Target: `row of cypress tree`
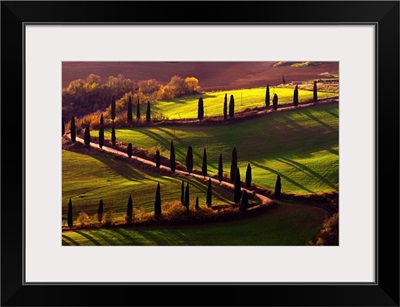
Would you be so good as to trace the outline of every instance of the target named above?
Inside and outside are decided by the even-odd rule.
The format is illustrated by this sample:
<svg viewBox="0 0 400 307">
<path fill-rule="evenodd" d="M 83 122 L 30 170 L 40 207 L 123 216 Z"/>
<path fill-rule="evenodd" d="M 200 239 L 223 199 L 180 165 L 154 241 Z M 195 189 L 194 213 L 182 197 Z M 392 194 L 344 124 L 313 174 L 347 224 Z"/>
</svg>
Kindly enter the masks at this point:
<svg viewBox="0 0 400 307">
<path fill-rule="evenodd" d="M 198 119 L 201 121 L 204 117 L 204 102 L 202 97 L 199 97 L 198 104 Z M 235 103 L 233 94 L 232 96 L 231 94 L 229 104 L 229 117 L 232 118 L 234 117 Z M 228 109 L 227 94 L 225 94 L 224 99 L 223 112 L 224 120 L 227 120 L 228 116 Z M 297 107 L 299 102 L 298 97 L 298 85 L 296 85 L 294 90 L 293 97 L 293 105 Z M 270 107 L 270 93 L 269 84 L 267 84 L 266 91 L 265 99 L 265 103 L 266 107 Z M 317 102 L 318 98 L 317 97 L 317 81 L 314 81 L 313 92 L 313 102 Z M 272 100 L 272 106 L 275 111 L 278 107 L 278 95 L 275 93 Z"/>
</svg>

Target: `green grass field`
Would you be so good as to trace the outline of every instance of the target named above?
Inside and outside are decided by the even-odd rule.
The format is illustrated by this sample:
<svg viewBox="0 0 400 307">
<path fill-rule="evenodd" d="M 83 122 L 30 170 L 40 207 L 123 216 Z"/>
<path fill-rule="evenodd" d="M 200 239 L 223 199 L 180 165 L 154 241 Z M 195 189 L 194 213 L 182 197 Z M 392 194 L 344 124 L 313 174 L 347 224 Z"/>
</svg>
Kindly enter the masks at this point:
<svg viewBox="0 0 400 307">
<path fill-rule="evenodd" d="M 305 245 L 319 230 L 324 220 L 327 216 L 327 212 L 320 208 L 304 205 L 282 204 L 258 216 L 240 221 L 186 226 L 128 227 L 117 227 L 88 230 L 83 229 L 79 230 L 62 231 L 62 245 L 196 245 L 219 246 L 237 245 L 241 246 L 284 245 Z"/>
<path fill-rule="evenodd" d="M 103 154 L 92 148 L 91 156 L 66 150 L 62 150 L 62 217 L 64 225 L 66 219 L 69 200 L 71 197 L 76 219 L 82 210 L 92 217 L 97 213 L 97 208 L 101 198 L 104 203 L 104 211 L 116 216 L 122 216 L 126 211 L 129 195 L 132 195 L 134 209 L 143 207 L 144 211 L 150 212 L 154 211 L 155 191 L 160 182 L 162 202 L 180 200 L 182 179 L 190 186 L 191 206 L 194 206 L 196 197 L 198 195 L 200 206 L 205 206 L 207 189 L 207 184 L 195 179 L 165 176 L 140 169 L 122 160 L 113 159 L 109 155 Z M 232 203 L 233 197 L 233 192 L 221 188 L 213 184 L 213 205 Z"/>
<path fill-rule="evenodd" d="M 134 147 L 149 148 L 159 147 L 163 156 L 169 157 L 170 141 L 174 141 L 177 161 L 184 164 L 188 146 L 192 146 L 194 153 L 194 169 L 201 170 L 203 148 L 207 149 L 209 176 L 217 173 L 219 154 L 223 156 L 224 172 L 229 174 L 232 150 L 235 145 L 237 149 L 241 177 L 244 178 L 248 162 L 252 166 L 253 178 L 253 183 L 272 190 L 275 185 L 277 174 L 281 174 L 282 182 L 282 191 L 286 193 L 307 194 L 331 192 L 338 190 L 339 150 L 339 105 L 335 103 L 288 111 L 270 113 L 256 119 L 239 121 L 231 124 L 196 126 L 134 128 L 116 129 L 117 142 L 132 143 Z M 105 131 L 105 138 L 110 138 L 110 130 Z M 92 131 L 92 135 L 97 135 L 99 131 Z"/>
<path fill-rule="evenodd" d="M 226 92 L 229 106 L 230 95 L 234 96 L 236 112 L 244 110 L 248 108 L 265 107 L 265 102 L 266 88 L 254 88 L 249 89 L 235 90 L 219 92 L 209 92 L 199 95 L 188 96 L 168 101 L 157 101 L 152 104 L 152 115 L 158 118 L 162 117 L 168 119 L 182 119 L 197 118 L 198 104 L 198 100 L 200 96 L 204 99 L 204 116 L 223 116 L 224 97 Z M 270 87 L 271 106 L 274 93 L 278 94 L 278 104 L 281 105 L 293 104 L 293 89 L 285 88 L 274 88 Z M 299 90 L 299 102 L 309 101 L 313 99 L 313 91 Z M 337 93 L 319 92 L 318 99 L 330 98 L 338 95 Z M 145 104 L 142 105 L 142 114 L 145 114 Z"/>
</svg>

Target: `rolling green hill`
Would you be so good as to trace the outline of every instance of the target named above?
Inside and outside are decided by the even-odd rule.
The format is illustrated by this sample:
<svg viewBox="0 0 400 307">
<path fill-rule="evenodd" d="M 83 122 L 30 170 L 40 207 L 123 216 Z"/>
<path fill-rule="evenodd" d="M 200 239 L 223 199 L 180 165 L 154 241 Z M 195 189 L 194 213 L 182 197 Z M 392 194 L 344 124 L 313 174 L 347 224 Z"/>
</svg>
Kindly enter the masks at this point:
<svg viewBox="0 0 400 307">
<path fill-rule="evenodd" d="M 200 96 L 204 99 L 204 116 L 223 116 L 224 97 L 226 92 L 229 106 L 230 96 L 233 95 L 235 103 L 235 112 L 241 111 L 248 108 L 265 107 L 265 102 L 266 88 L 254 88 L 250 89 L 235 90 L 219 92 L 209 92 L 199 95 L 188 96 L 168 101 L 157 101 L 152 104 L 152 115 L 160 118 L 162 117 L 168 119 L 197 118 L 198 104 L 198 100 Z M 274 93 L 278 94 L 278 104 L 281 105 L 293 104 L 293 89 L 287 88 L 274 88 L 270 87 L 271 106 Z M 299 102 L 311 101 L 313 98 L 313 91 L 299 90 Z M 328 98 L 337 96 L 338 93 L 318 92 L 318 99 Z M 145 114 L 145 104 L 143 104 L 142 114 Z"/>
<path fill-rule="evenodd" d="M 208 224 L 179 226 L 175 225 L 143 227 L 118 227 L 95 229 L 90 230 L 86 229 L 62 231 L 62 245 L 197 245 L 220 246 L 237 245 L 242 246 L 283 245 L 305 245 L 319 230 L 324 220 L 327 216 L 327 212 L 321 208 L 305 205 L 282 204 L 266 212 L 262 215 L 239 221 Z"/>
<path fill-rule="evenodd" d="M 191 205 L 193 207 L 197 195 L 199 199 L 199 204 L 204 206 L 206 202 L 207 184 L 192 178 L 184 178 L 167 176 L 144 170 L 127 163 L 127 159 L 116 159 L 92 149 L 90 155 L 64 150 L 62 152 L 62 218 L 65 224 L 69 199 L 71 198 L 75 214 L 74 218 L 78 217 L 79 212 L 84 211 L 92 218 L 97 212 L 97 208 L 101 198 L 104 203 L 104 211 L 117 217 L 121 217 L 126 211 L 129 195 L 132 194 L 133 206 L 136 210 L 142 207 L 144 211 L 150 212 L 154 211 L 155 191 L 160 182 L 162 202 L 180 200 L 182 179 L 190 185 Z M 231 203 L 233 198 L 233 192 L 221 188 L 213 184 L 213 205 Z"/>
<path fill-rule="evenodd" d="M 256 119 L 239 121 L 217 125 L 186 126 L 125 128 L 116 130 L 117 142 L 132 143 L 134 147 L 149 148 L 159 148 L 162 155 L 169 157 L 170 141 L 174 141 L 177 161 L 184 164 L 188 146 L 192 146 L 194 154 L 194 169 L 201 170 L 203 148 L 207 149 L 209 176 L 217 173 L 219 154 L 223 156 L 224 172 L 228 174 L 230 169 L 231 155 L 233 147 L 237 148 L 241 177 L 244 178 L 248 162 L 252 166 L 253 178 L 253 183 L 269 189 L 274 189 L 277 174 L 281 174 L 282 182 L 282 191 L 286 193 L 307 194 L 331 192 L 338 190 L 339 153 L 339 107 L 337 103 L 333 103 L 288 111 L 270 113 Z M 105 138 L 110 138 L 110 130 L 105 131 Z M 92 131 L 92 135 L 97 135 L 99 131 Z"/>
</svg>

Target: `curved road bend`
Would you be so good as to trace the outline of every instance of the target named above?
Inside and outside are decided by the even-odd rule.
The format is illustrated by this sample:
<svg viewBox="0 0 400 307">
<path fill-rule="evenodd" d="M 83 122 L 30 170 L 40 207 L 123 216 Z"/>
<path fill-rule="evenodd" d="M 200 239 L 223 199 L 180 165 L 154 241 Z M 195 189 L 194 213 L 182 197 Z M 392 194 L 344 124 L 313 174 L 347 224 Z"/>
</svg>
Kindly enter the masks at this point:
<svg viewBox="0 0 400 307">
<path fill-rule="evenodd" d="M 119 156 L 128 157 L 126 153 L 103 145 L 102 150 L 107 152 L 112 153 Z M 196 178 L 203 179 L 204 176 L 197 174 L 193 173 L 189 175 L 186 171 L 179 170 L 175 170 L 175 174 L 179 175 L 181 177 L 185 177 L 190 176 Z M 136 156 L 132 155 L 131 159 L 132 159 L 151 166 L 156 166 L 155 162 Z M 254 195 L 259 198 L 262 204 L 265 205 L 272 203 L 271 199 L 261 194 L 255 193 Z M 230 188 L 234 188 L 234 185 L 231 183 L 223 181 L 220 183 L 217 179 L 205 176 L 206 178 L 210 178 L 213 183 L 225 186 Z M 90 146 L 97 149 L 100 149 L 99 144 L 91 142 Z M 169 167 L 163 165 L 159 165 L 161 169 L 167 170 L 171 171 Z M 84 144 L 84 140 L 77 136 L 75 140 L 81 143 Z M 245 190 L 249 193 L 253 192 L 248 190 L 241 187 L 242 191 Z M 70 139 L 70 135 L 68 133 L 67 137 Z"/>
</svg>

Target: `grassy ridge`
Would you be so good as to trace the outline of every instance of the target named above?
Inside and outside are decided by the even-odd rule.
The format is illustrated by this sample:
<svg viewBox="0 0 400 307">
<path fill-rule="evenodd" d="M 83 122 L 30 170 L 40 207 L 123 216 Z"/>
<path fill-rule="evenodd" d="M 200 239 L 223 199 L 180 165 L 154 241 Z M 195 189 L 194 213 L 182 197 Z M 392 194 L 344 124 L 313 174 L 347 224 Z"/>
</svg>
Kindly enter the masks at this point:
<svg viewBox="0 0 400 307">
<path fill-rule="evenodd" d="M 213 175 L 217 173 L 219 155 L 222 153 L 223 158 L 224 172 L 229 173 L 232 149 L 236 145 L 238 153 L 239 166 L 242 178 L 244 179 L 247 163 L 251 163 L 253 175 L 253 182 L 263 187 L 273 189 L 277 174 L 281 174 L 282 180 L 282 190 L 287 193 L 307 194 L 337 191 L 338 187 L 338 146 L 339 142 L 338 125 L 339 121 L 338 117 L 339 109 L 338 104 L 326 104 L 290 111 L 271 113 L 259 118 L 226 125 L 206 126 L 162 127 L 116 129 L 117 142 L 132 143 L 134 147 L 151 148 L 159 147 L 162 155 L 169 157 L 170 141 L 174 141 L 177 161 L 184 163 L 188 146 L 192 146 L 194 154 L 194 169 L 201 170 L 203 148 L 207 149 L 209 175 Z M 110 130 L 105 131 L 105 138 L 110 138 Z M 98 131 L 92 131 L 93 135 L 97 135 Z"/>
<path fill-rule="evenodd" d="M 92 216 L 96 214 L 99 201 L 103 199 L 105 212 L 112 212 L 116 215 L 122 215 L 126 210 L 129 194 L 133 195 L 133 208 L 142 208 L 146 211 L 153 211 L 157 183 L 160 183 L 162 202 L 180 200 L 182 178 L 165 176 L 160 174 L 147 172 L 121 160 L 113 159 L 92 149 L 92 156 L 74 152 L 62 150 L 62 205 L 63 221 L 66 217 L 68 202 L 71 197 L 76 218 L 81 210 Z M 185 178 L 185 185 L 189 182 L 191 199 L 191 206 L 194 206 L 195 198 L 199 195 L 199 205 L 205 205 L 206 201 L 207 183 L 203 183 L 195 179 Z M 213 205 L 231 203 L 233 198 L 233 193 L 213 185 Z"/>
<path fill-rule="evenodd" d="M 262 215 L 247 220 L 210 224 L 183 226 L 176 226 L 138 227 L 134 228 L 124 227 L 107 228 L 88 230 L 63 231 L 62 236 L 62 245 L 200 245 L 217 246 L 240 245 L 305 245 L 319 230 L 324 220 L 327 216 L 327 212 L 320 208 L 304 205 L 284 204 L 274 208 Z"/>
<path fill-rule="evenodd" d="M 266 88 L 254 88 L 250 89 L 235 90 L 219 92 L 207 92 L 203 94 L 184 97 L 177 99 L 166 101 L 157 101 L 152 104 L 152 115 L 163 115 L 166 119 L 197 118 L 198 104 L 198 100 L 200 96 L 203 98 L 204 104 L 204 113 L 205 117 L 210 116 L 222 116 L 225 92 L 227 95 L 228 104 L 229 106 L 230 95 L 233 95 L 235 100 L 235 111 L 241 111 L 247 108 L 264 107 L 265 103 Z M 272 88 L 271 86 L 270 90 L 271 106 L 274 93 L 278 94 L 278 105 L 293 104 L 293 89 L 285 88 Z M 299 102 L 309 101 L 313 99 L 313 91 L 299 90 Z M 319 92 L 317 98 L 322 99 L 337 96 L 337 93 Z M 145 112 L 144 106 L 142 112 Z"/>
</svg>

